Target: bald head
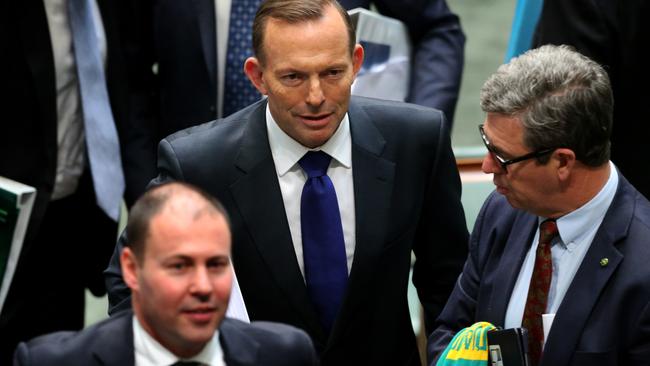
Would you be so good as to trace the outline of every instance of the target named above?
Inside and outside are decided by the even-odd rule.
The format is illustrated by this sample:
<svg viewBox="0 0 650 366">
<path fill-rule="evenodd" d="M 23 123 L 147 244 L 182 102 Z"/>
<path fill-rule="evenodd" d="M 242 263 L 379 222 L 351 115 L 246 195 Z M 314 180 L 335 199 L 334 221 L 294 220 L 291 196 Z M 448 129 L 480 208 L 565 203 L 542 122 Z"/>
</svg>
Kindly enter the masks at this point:
<svg viewBox="0 0 650 366">
<path fill-rule="evenodd" d="M 199 220 L 203 215 L 211 215 L 217 217 L 223 216 L 228 224 L 229 220 L 224 208 L 216 199 L 200 189 L 187 183 L 171 182 L 152 188 L 141 197 L 130 210 L 127 228 L 127 247 L 131 248 L 138 260 L 142 260 L 147 239 L 150 235 L 150 228 L 152 220 L 159 215 L 168 214 L 179 219 Z"/>
</svg>

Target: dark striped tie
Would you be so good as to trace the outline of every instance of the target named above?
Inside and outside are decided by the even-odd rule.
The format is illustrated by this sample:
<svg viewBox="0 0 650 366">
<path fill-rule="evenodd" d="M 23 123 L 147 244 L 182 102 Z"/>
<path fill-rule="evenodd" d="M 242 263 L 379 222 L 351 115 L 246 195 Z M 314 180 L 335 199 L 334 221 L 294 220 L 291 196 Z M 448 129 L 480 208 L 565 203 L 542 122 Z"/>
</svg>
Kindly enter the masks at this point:
<svg viewBox="0 0 650 366">
<path fill-rule="evenodd" d="M 528 330 L 529 356 L 532 365 L 538 365 L 541 357 L 544 340 L 542 319 L 542 315 L 546 310 L 552 274 L 552 265 L 551 246 L 552 240 L 559 234 L 555 220 L 544 220 L 540 226 L 539 244 L 536 251 L 535 264 L 530 284 L 522 322 L 522 326 Z"/>
</svg>

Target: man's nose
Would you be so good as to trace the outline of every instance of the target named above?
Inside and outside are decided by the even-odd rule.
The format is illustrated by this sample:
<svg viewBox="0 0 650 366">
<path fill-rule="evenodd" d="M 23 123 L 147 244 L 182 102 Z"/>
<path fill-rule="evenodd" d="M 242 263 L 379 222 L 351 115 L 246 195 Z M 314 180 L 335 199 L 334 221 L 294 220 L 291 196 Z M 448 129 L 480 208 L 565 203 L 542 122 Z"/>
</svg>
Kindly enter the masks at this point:
<svg viewBox="0 0 650 366">
<path fill-rule="evenodd" d="M 209 298 L 209 297 L 213 291 L 212 281 L 210 280 L 210 276 L 206 268 L 198 268 L 195 272 L 193 277 L 191 286 L 190 290 L 193 295 L 203 298 Z"/>
<path fill-rule="evenodd" d="M 500 164 L 491 152 L 488 151 L 482 161 L 482 163 L 481 168 L 484 173 L 489 174 L 497 174 L 503 172 L 503 169 Z"/>
<path fill-rule="evenodd" d="M 310 77 L 309 84 L 309 89 L 306 103 L 313 106 L 319 106 L 323 103 L 325 99 L 322 87 L 320 78 L 318 76 Z"/>
</svg>

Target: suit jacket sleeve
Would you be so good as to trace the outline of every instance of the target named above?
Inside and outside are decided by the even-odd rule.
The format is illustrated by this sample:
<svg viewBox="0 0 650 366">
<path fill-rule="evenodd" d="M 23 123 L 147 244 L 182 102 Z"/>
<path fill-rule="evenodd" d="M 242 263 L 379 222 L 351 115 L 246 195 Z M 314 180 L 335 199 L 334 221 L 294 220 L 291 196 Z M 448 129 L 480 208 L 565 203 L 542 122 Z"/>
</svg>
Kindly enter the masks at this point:
<svg viewBox="0 0 650 366">
<path fill-rule="evenodd" d="M 425 327 L 428 335 L 433 329 L 433 324 L 446 302 L 466 259 L 468 236 L 464 213 L 460 199 L 461 193 L 460 179 L 451 148 L 449 132 L 445 127 L 443 116 L 437 132 L 436 150 L 427 185 L 413 247 L 416 260 L 413 270 L 413 282 L 417 290 L 424 312 Z"/>
<path fill-rule="evenodd" d="M 482 230 L 486 223 L 486 214 L 496 193 L 493 193 L 485 202 L 477 218 L 470 240 L 470 252 L 461 275 L 458 280 L 452 293 L 440 316 L 435 323 L 435 329 L 428 339 L 428 355 L 430 364 L 434 364 L 457 332 L 464 328 L 481 319 L 475 319 L 477 310 L 479 286 L 481 280 L 480 276 L 487 251 L 486 244 L 481 241 L 487 241 Z"/>
<path fill-rule="evenodd" d="M 131 294 L 130 290 L 126 285 L 122 277 L 122 273 L 120 263 L 120 254 L 127 240 L 126 234 L 124 231 L 118 240 L 114 252 L 107 268 L 104 272 L 105 283 L 108 295 L 109 305 L 108 313 L 112 316 L 120 312 L 131 308 Z M 166 140 L 162 140 L 159 146 L 158 167 L 159 171 L 159 175 L 149 183 L 148 188 L 159 185 L 172 180 L 182 180 L 182 174 L 178 162 L 171 146 Z"/>
<path fill-rule="evenodd" d="M 445 0 L 434 0 L 422 1 L 408 0 L 404 1 L 386 0 L 374 1 L 380 13 L 401 20 L 408 27 L 413 47 L 411 80 L 407 101 L 414 103 L 439 109 L 443 111 L 451 128 L 460 85 L 464 62 L 464 52 L 465 38 L 458 16 L 451 12 Z"/>
</svg>

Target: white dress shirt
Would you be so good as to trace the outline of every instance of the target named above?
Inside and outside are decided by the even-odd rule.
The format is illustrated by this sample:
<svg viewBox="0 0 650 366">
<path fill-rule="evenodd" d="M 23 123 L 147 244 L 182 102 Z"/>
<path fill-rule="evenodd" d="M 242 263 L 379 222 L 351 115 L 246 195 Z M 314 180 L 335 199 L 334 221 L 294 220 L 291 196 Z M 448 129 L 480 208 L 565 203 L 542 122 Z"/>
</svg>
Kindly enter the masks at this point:
<svg viewBox="0 0 650 366">
<path fill-rule="evenodd" d="M 135 351 L 135 366 L 166 366 L 171 365 L 180 360 L 180 359 L 168 350 L 146 332 L 134 314 L 133 319 L 134 351 Z M 184 361 L 193 361 L 201 363 L 202 365 L 221 366 L 226 366 L 225 362 L 223 358 L 223 352 L 219 340 L 219 333 L 217 330 L 213 337 L 197 355 L 188 359 L 182 359 Z"/>
<path fill-rule="evenodd" d="M 57 117 L 57 142 L 58 146 L 56 176 L 52 196 L 52 200 L 66 197 L 75 192 L 86 163 L 86 152 L 82 110 L 71 32 L 68 17 L 67 0 L 43 0 L 47 18 L 55 69 Z M 106 43 L 103 25 L 96 1 L 91 1 L 95 31 L 101 56 L 104 63 L 106 58 Z"/>
<path fill-rule="evenodd" d="M 546 314 L 555 314 L 560 306 L 564 297 L 592 242 L 615 195 L 618 184 L 618 175 L 614 164 L 610 162 L 610 174 L 606 183 L 596 196 L 576 210 L 556 220 L 559 236 L 553 240 L 551 249 L 552 261 L 552 278 L 548 296 Z M 527 254 L 519 274 L 508 305 L 505 321 L 505 328 L 521 327 L 521 325 L 534 265 L 539 236 L 539 225 L 531 246 Z M 539 217 L 538 224 L 546 219 Z"/>
<path fill-rule="evenodd" d="M 348 114 L 345 115 L 340 125 L 331 138 L 323 145 L 314 149 L 310 149 L 297 142 L 280 129 L 274 120 L 267 104 L 266 111 L 266 122 L 270 147 L 280 187 L 295 252 L 299 267 L 304 277 L 304 265 L 302 243 L 300 211 L 302 190 L 307 178 L 298 162 L 307 151 L 314 150 L 321 150 L 333 157 L 327 172 L 335 188 L 342 224 L 347 260 L 348 274 L 351 270 L 355 247 L 355 212 L 351 149 L 351 138 Z"/>
<path fill-rule="evenodd" d="M 231 0 L 215 0 L 216 37 L 216 44 L 217 68 L 217 117 L 221 117 L 223 114 L 223 99 L 225 84 L 225 73 L 226 59 L 228 40 L 230 16 L 231 4 Z"/>
</svg>

